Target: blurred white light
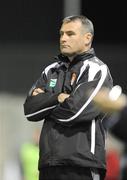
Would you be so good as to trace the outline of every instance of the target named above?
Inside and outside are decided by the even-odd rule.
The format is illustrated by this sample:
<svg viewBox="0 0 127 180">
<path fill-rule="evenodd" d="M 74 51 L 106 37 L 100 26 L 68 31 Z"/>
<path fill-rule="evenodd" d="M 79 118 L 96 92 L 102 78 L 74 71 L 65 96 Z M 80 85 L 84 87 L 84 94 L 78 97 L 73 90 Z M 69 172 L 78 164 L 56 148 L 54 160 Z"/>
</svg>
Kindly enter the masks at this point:
<svg viewBox="0 0 127 180">
<path fill-rule="evenodd" d="M 111 90 L 109 94 L 109 98 L 113 101 L 114 101 L 118 99 L 122 92 L 122 88 L 118 85 L 117 85 L 115 86 L 111 89 Z"/>
</svg>

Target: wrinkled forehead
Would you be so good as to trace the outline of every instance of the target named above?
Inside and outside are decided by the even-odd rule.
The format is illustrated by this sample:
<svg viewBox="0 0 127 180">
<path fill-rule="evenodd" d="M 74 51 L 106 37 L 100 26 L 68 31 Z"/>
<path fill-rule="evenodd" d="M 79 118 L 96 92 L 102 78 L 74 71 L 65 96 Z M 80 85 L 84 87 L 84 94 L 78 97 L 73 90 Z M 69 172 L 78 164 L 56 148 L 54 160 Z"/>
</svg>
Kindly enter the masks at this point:
<svg viewBox="0 0 127 180">
<path fill-rule="evenodd" d="M 63 22 L 63 24 L 61 26 L 60 31 L 77 31 L 81 30 L 82 26 L 82 23 L 78 20 L 74 20 L 76 21 L 67 21 Z"/>
</svg>

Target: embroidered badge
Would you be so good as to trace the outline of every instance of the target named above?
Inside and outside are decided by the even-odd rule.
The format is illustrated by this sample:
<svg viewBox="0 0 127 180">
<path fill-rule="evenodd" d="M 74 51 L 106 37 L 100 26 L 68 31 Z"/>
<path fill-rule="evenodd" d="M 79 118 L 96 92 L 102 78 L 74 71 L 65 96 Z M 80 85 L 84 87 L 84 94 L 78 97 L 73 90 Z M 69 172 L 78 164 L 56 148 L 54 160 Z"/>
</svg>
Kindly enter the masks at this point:
<svg viewBox="0 0 127 180">
<path fill-rule="evenodd" d="M 51 79 L 49 85 L 49 87 L 55 87 L 56 85 L 57 79 Z"/>
</svg>

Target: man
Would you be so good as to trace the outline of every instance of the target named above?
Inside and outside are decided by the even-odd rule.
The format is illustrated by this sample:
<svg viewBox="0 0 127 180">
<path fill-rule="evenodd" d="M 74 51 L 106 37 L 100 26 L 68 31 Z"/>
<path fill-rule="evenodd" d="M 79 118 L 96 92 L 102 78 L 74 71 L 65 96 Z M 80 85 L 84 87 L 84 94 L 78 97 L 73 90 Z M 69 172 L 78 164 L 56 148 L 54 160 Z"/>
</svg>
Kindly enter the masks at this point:
<svg viewBox="0 0 127 180">
<path fill-rule="evenodd" d="M 71 16 L 64 19 L 60 30 L 60 48 L 61 54 L 56 59 L 57 61 L 50 65 L 42 72 L 41 76 L 33 86 L 24 104 L 24 110 L 27 119 L 31 121 L 38 121 L 44 119 L 44 122 L 40 138 L 39 179 L 42 180 L 79 180 L 104 179 L 106 167 L 105 166 L 105 134 L 102 122 L 106 114 L 100 112 L 97 107 L 93 104 L 92 99 L 98 92 L 102 86 L 110 88 L 112 85 L 112 79 L 107 66 L 96 57 L 92 44 L 94 33 L 94 28 L 92 23 L 86 16 Z M 89 97 L 86 95 L 91 89 Z"/>
<path fill-rule="evenodd" d="M 38 164 L 39 148 L 38 146 L 40 133 L 40 129 L 36 128 L 37 129 L 34 129 L 32 136 L 32 138 L 30 142 L 26 142 L 22 144 L 20 154 L 20 161 L 21 165 L 22 175 L 23 180 L 37 180 L 38 178 L 38 168 L 37 170 Z"/>
<path fill-rule="evenodd" d="M 114 99 L 113 98 L 119 93 L 117 93 L 119 89 L 120 86 L 114 86 L 111 90 L 107 88 L 104 88 L 100 90 L 96 96 L 95 96 L 93 100 L 100 109 L 104 112 L 110 113 L 112 115 L 109 121 L 106 122 L 106 125 L 115 136 L 121 140 L 126 143 L 127 141 L 127 132 L 126 128 L 127 124 L 127 96 L 123 93 L 119 94 L 119 96 Z"/>
<path fill-rule="evenodd" d="M 111 133 L 117 138 L 123 142 L 125 146 L 124 145 L 124 150 L 122 155 L 121 166 L 121 180 L 126 180 L 127 178 L 127 127 L 127 96 L 123 93 L 121 88 L 121 93 L 118 93 L 120 88 L 120 86 L 114 86 L 111 90 L 107 88 L 103 88 L 93 99 L 96 105 L 104 112 L 106 112 L 112 115 L 109 121 L 105 122 L 106 129 L 107 128 L 109 128 Z M 114 98 L 115 96 L 115 100 Z"/>
</svg>

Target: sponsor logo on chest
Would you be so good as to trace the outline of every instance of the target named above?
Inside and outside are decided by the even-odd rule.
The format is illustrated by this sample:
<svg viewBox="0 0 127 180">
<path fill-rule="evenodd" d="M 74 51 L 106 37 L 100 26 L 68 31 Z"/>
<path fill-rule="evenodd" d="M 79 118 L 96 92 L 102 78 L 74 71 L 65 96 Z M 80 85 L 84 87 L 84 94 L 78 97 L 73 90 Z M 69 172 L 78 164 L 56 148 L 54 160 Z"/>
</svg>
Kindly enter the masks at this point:
<svg viewBox="0 0 127 180">
<path fill-rule="evenodd" d="M 57 79 L 50 79 L 49 87 L 55 87 L 57 82 Z"/>
</svg>

